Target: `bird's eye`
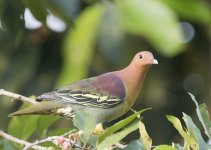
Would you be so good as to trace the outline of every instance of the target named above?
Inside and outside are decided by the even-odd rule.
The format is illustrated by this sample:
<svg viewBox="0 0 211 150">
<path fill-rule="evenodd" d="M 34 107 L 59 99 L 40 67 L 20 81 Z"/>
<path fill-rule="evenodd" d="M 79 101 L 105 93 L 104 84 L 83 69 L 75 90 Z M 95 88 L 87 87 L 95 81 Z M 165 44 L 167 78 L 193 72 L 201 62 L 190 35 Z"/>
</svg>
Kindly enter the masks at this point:
<svg viewBox="0 0 211 150">
<path fill-rule="evenodd" d="M 139 55 L 139 58 L 142 59 L 144 57 L 141 55 Z"/>
</svg>

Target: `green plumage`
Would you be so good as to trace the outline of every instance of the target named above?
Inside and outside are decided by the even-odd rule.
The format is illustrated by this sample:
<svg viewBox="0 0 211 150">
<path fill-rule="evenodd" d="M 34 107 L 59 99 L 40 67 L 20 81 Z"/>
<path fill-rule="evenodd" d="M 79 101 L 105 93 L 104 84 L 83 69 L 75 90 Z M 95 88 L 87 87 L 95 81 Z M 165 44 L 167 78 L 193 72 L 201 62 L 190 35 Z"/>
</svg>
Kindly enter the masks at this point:
<svg viewBox="0 0 211 150">
<path fill-rule="evenodd" d="M 37 97 L 37 101 L 42 101 L 39 103 L 31 106 L 25 109 L 17 111 L 14 113 L 10 114 L 10 116 L 21 115 L 31 114 L 32 115 L 50 115 L 48 114 L 64 116 L 68 118 L 73 116 L 75 111 L 86 109 L 85 110 L 89 113 L 96 116 L 96 118 L 101 117 L 110 112 L 106 110 L 116 106 L 124 101 L 125 95 L 125 88 L 122 82 L 118 77 L 111 73 L 95 77 L 86 79 L 66 86 L 59 89 L 55 91 L 43 94 Z M 105 116 L 104 120 L 111 120 Z M 95 114 L 96 110 L 99 114 Z M 100 118 L 96 120 L 101 120 Z"/>
<path fill-rule="evenodd" d="M 73 117 L 76 111 L 84 111 L 89 114 L 95 117 L 96 121 L 99 122 L 111 121 L 121 116 L 127 112 L 131 108 L 135 101 L 138 95 L 144 80 L 145 74 L 148 68 L 152 64 L 158 64 L 151 53 L 147 51 L 143 51 L 136 54 L 132 60 L 131 64 L 122 70 L 108 73 L 98 76 L 82 80 L 66 86 L 52 92 L 45 93 L 37 97 L 37 101 L 40 102 L 25 109 L 14 112 L 9 116 L 26 115 L 46 115 L 50 114 L 63 116 L 68 118 Z"/>
</svg>

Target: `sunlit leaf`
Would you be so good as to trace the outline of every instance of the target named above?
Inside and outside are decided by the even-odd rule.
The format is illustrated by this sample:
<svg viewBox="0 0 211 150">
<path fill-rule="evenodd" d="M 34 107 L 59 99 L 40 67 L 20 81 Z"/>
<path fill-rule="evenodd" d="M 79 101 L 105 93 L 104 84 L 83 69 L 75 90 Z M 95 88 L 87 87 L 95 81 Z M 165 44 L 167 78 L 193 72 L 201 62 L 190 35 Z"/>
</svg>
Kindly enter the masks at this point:
<svg viewBox="0 0 211 150">
<path fill-rule="evenodd" d="M 187 20 L 198 22 L 202 23 L 207 24 L 209 25 L 211 21 L 211 17 L 210 6 L 207 2 L 200 0 L 181 0 L 183 1 L 177 0 L 161 0 L 164 2 L 174 9 L 181 17 Z M 196 12 L 198 13 L 193 13 L 193 11 Z"/>
<path fill-rule="evenodd" d="M 191 94 L 191 93 L 187 93 L 190 95 L 196 106 L 196 109 L 197 115 L 201 123 L 202 124 L 205 131 L 205 133 L 210 139 L 211 137 L 211 122 L 209 118 L 209 112 L 207 111 L 206 104 L 202 104 L 198 105 L 198 103 L 195 98 L 194 95 Z"/>
<path fill-rule="evenodd" d="M 152 150 L 177 150 L 175 147 L 167 145 L 160 145 L 158 146 L 154 149 Z"/>
<path fill-rule="evenodd" d="M 106 129 L 104 133 L 100 135 L 98 142 L 98 144 L 104 140 L 104 139 L 120 129 L 124 127 L 130 123 L 139 115 L 145 111 L 149 110 L 150 109 L 152 108 L 146 108 L 148 109 L 144 109 L 135 113 L 128 117 L 118 122 L 112 126 L 107 129 Z"/>
<path fill-rule="evenodd" d="M 178 21 L 177 20 L 176 15 L 170 8 L 160 1 L 152 0 L 119 0 L 118 3 L 119 9 L 122 15 L 122 19 L 125 26 L 125 28 L 128 32 L 133 34 L 142 36 L 148 39 L 154 46 L 157 51 L 166 56 L 174 56 L 182 52 L 183 41 L 183 37 L 181 29 L 178 25 Z"/>
<path fill-rule="evenodd" d="M 64 44 L 64 49 L 63 53 L 64 65 L 61 72 L 57 85 L 59 86 L 79 80 L 83 78 L 87 75 L 88 70 L 91 60 L 94 48 L 94 46 L 96 38 L 96 34 L 101 16 L 104 9 L 101 5 L 93 5 L 84 10 L 77 19 L 75 23 L 75 28 L 69 31 L 67 34 Z"/>
<path fill-rule="evenodd" d="M 183 119 L 185 122 L 187 127 L 190 132 L 191 136 L 195 138 L 198 144 L 197 145 L 197 149 L 201 150 L 210 149 L 210 148 L 204 140 L 201 134 L 199 129 L 197 127 L 193 122 L 190 116 L 189 116 L 184 113 L 183 114 Z"/>
<path fill-rule="evenodd" d="M 166 116 L 168 120 L 172 123 L 179 133 L 190 146 L 193 150 L 196 150 L 198 146 L 198 145 L 195 139 L 193 139 L 195 138 L 191 136 L 186 132 L 184 131 L 181 123 L 179 119 L 176 117 L 169 115 Z"/>
<path fill-rule="evenodd" d="M 145 148 L 147 149 L 151 149 L 152 144 L 152 140 L 150 136 L 148 134 L 146 130 L 145 126 L 142 121 L 139 121 L 139 126 L 140 138 L 142 142 L 143 143 Z"/>
<path fill-rule="evenodd" d="M 139 120 L 137 120 L 139 119 L 135 120 L 130 124 L 123 129 L 123 130 L 113 134 L 105 138 L 102 142 L 98 143 L 97 147 L 96 145 L 97 149 L 101 150 L 105 150 L 104 149 L 109 147 L 118 142 L 128 135 L 130 133 L 136 130 L 137 128 L 138 130 L 138 126 Z"/>
</svg>

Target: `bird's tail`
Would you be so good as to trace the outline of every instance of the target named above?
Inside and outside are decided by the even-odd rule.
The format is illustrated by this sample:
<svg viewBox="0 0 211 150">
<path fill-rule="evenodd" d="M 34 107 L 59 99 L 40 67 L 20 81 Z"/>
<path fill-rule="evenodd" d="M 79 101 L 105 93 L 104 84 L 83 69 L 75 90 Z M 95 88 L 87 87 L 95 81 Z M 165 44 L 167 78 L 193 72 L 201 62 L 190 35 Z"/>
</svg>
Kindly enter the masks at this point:
<svg viewBox="0 0 211 150">
<path fill-rule="evenodd" d="M 24 115 L 44 115 L 53 114 L 53 110 L 55 110 L 59 107 L 61 106 L 58 106 L 58 103 L 45 101 L 46 102 L 42 101 L 44 102 L 40 102 L 36 104 L 30 106 L 24 109 L 20 110 L 17 111 L 11 114 L 9 114 L 9 117 Z"/>
</svg>

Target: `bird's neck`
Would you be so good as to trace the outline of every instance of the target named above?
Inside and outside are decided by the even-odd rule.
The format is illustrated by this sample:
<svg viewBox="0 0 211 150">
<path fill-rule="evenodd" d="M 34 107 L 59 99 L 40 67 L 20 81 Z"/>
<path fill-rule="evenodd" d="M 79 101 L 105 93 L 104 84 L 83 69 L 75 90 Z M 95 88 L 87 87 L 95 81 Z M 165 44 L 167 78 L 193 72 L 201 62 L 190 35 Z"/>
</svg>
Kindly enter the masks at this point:
<svg viewBox="0 0 211 150">
<path fill-rule="evenodd" d="M 129 64 L 129 66 L 125 68 L 118 72 L 118 76 L 124 81 L 124 84 L 126 89 L 127 95 L 127 99 L 129 99 L 128 103 L 131 107 L 133 105 L 138 95 L 143 83 L 147 69 L 149 67 L 145 67 L 140 69 L 136 67 L 130 66 Z"/>
</svg>

